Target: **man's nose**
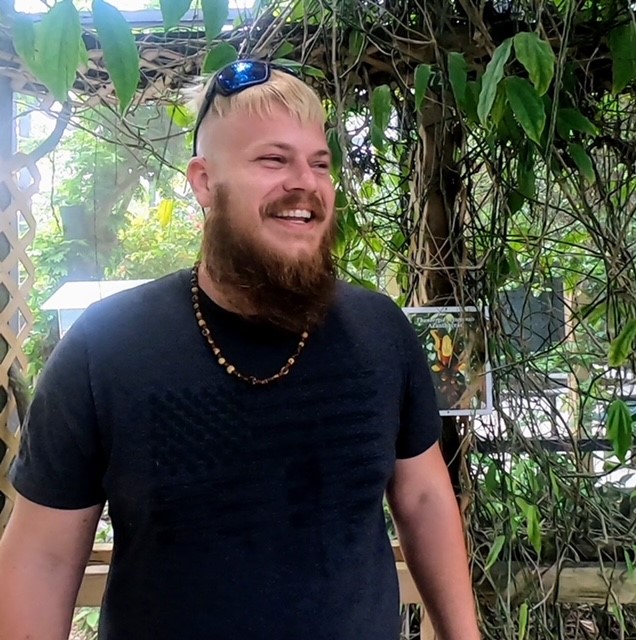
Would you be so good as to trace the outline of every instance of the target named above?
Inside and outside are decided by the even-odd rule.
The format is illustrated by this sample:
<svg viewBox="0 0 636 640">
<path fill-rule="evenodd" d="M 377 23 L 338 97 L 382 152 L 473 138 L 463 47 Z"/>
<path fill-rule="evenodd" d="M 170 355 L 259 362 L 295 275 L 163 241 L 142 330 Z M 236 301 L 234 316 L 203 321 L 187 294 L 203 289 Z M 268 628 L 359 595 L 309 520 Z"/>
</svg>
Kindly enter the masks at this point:
<svg viewBox="0 0 636 640">
<path fill-rule="evenodd" d="M 303 190 L 309 192 L 315 192 L 317 189 L 317 183 L 315 173 L 312 167 L 309 163 L 303 161 L 299 161 L 292 166 L 288 176 L 283 186 L 286 191 Z"/>
</svg>

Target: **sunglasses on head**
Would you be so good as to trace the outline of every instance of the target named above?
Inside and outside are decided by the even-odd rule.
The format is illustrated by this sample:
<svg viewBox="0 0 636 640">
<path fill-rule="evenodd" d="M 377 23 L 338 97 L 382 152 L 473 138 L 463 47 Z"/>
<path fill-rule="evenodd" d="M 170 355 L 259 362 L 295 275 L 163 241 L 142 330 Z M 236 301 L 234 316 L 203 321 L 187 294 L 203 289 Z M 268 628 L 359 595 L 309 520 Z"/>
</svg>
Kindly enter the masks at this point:
<svg viewBox="0 0 636 640">
<path fill-rule="evenodd" d="M 272 69 L 283 71 L 297 77 L 296 73 L 288 67 L 258 60 L 238 60 L 227 65 L 217 72 L 207 91 L 193 130 L 193 155 L 197 155 L 197 143 L 198 131 L 203 120 L 207 114 L 216 96 L 220 95 L 226 97 L 233 95 L 251 87 L 266 83 L 270 78 Z"/>
</svg>

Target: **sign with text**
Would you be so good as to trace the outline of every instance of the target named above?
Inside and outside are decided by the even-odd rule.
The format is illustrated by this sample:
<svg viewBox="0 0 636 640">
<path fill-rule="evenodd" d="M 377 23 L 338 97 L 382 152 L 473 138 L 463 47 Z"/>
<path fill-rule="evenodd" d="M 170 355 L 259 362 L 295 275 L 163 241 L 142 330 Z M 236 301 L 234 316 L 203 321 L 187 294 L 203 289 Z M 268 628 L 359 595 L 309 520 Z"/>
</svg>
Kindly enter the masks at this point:
<svg viewBox="0 0 636 640">
<path fill-rule="evenodd" d="M 426 354 L 434 385 L 441 415 L 482 415 L 492 412 L 492 377 L 488 364 L 483 320 L 487 314 L 474 307 L 411 307 L 403 309 L 412 324 Z"/>
</svg>

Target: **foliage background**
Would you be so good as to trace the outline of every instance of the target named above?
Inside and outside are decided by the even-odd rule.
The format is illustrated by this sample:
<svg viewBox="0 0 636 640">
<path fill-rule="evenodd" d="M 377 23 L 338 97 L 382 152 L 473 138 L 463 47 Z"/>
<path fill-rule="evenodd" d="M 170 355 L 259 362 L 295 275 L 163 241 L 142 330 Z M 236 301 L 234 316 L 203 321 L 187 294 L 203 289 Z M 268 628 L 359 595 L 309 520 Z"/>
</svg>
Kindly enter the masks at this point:
<svg viewBox="0 0 636 640">
<path fill-rule="evenodd" d="M 336 252 L 342 277 L 387 292 L 401 304 L 474 304 L 483 309 L 486 340 L 475 336 L 473 350 L 493 368 L 496 412 L 483 419 L 445 419 L 443 445 L 467 527 L 470 554 L 485 638 L 636 638 L 636 612 L 611 588 L 592 602 L 562 603 L 556 586 L 536 578 L 546 569 L 593 563 L 624 570 L 628 584 L 635 579 L 634 410 L 634 341 L 636 337 L 635 133 L 636 25 L 633 5 L 626 0 L 431 1 L 273 0 L 259 2 L 249 15 L 239 14 L 232 31 L 219 33 L 227 8 L 221 1 L 201 2 L 207 27 L 180 25 L 161 46 L 179 54 L 182 73 L 211 72 L 239 54 L 266 56 L 300 68 L 325 99 L 338 193 L 340 232 Z M 197 213 L 187 197 L 182 176 L 191 116 L 173 105 L 183 103 L 184 77 L 140 73 L 136 51 L 177 24 L 174 9 L 200 6 L 183 0 L 164 13 L 165 26 L 134 33 L 100 0 L 91 6 L 117 100 L 110 94 L 89 108 L 85 98 L 97 86 L 81 46 L 68 38 L 57 51 L 72 72 L 61 78 L 58 66 L 42 58 L 38 46 L 56 20 L 30 26 L 23 16 L 7 15 L 4 22 L 25 65 L 59 100 L 73 102 L 73 130 L 59 149 L 48 223 L 44 221 L 33 249 L 39 266 L 34 306 L 61 281 L 76 240 L 66 241 L 55 214 L 62 205 L 83 203 L 97 231 L 89 249 L 107 276 L 154 277 L 190 262 L 197 249 Z M 40 316 L 30 348 L 35 369 L 46 357 L 48 323 Z M 557 328 L 542 341 L 527 328 L 533 321 L 553 319 Z M 75 20 L 70 0 L 59 0 L 52 10 L 68 21 Z M 525 330 L 516 326 L 510 299 L 516 299 Z M 141 105 L 149 85 L 155 87 L 162 86 Z M 525 568 L 531 578 L 524 581 L 517 572 Z"/>
</svg>

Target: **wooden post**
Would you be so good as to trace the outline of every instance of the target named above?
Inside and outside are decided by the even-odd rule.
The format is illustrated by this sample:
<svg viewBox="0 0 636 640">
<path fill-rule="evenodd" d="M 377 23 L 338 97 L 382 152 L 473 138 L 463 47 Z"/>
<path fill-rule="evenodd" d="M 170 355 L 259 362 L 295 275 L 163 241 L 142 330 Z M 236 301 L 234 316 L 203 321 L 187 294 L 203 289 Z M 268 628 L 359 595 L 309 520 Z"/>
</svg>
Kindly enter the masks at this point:
<svg viewBox="0 0 636 640">
<path fill-rule="evenodd" d="M 430 618 L 426 613 L 424 607 L 422 607 L 421 616 L 420 636 L 420 640 L 436 640 L 436 635 L 430 620 Z"/>
</svg>

